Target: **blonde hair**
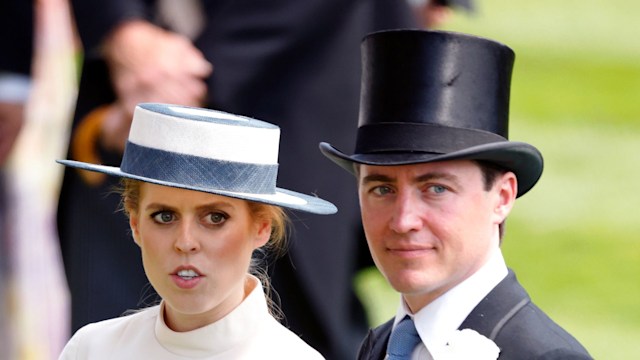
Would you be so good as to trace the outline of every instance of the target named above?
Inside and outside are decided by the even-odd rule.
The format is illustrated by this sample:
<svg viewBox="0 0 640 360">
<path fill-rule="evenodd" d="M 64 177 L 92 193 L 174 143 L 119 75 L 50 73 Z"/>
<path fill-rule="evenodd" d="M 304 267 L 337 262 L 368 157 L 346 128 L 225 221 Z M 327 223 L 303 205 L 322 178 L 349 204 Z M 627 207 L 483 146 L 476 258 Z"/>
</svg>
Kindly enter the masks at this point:
<svg viewBox="0 0 640 360">
<path fill-rule="evenodd" d="M 279 320 L 283 317 L 282 312 L 272 299 L 271 296 L 272 290 L 264 263 L 266 258 L 271 255 L 275 258 L 282 256 L 287 250 L 287 233 L 289 226 L 289 217 L 282 207 L 246 200 L 247 201 L 250 214 L 255 221 L 266 220 L 271 220 L 271 233 L 270 238 L 266 245 L 256 250 L 250 264 L 249 273 L 259 278 L 262 283 L 269 306 L 270 314 Z M 140 188 L 142 181 L 126 178 L 122 178 L 120 184 L 121 206 L 126 215 L 130 217 L 131 213 L 137 212 L 140 204 Z"/>
</svg>

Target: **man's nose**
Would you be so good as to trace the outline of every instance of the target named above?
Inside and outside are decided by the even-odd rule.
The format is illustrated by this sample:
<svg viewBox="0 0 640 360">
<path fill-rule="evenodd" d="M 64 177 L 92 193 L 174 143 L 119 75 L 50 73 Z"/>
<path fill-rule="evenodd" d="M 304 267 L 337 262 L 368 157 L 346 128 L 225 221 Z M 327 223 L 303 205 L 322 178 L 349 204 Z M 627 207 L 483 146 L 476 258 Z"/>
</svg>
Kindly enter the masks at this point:
<svg viewBox="0 0 640 360">
<path fill-rule="evenodd" d="M 416 198 L 416 195 L 409 193 L 401 193 L 397 198 L 396 203 L 393 209 L 393 214 L 391 215 L 390 226 L 392 230 L 398 233 L 406 233 L 411 231 L 418 230 L 422 227 L 422 218 L 424 211 L 421 205 L 420 199 Z"/>
</svg>

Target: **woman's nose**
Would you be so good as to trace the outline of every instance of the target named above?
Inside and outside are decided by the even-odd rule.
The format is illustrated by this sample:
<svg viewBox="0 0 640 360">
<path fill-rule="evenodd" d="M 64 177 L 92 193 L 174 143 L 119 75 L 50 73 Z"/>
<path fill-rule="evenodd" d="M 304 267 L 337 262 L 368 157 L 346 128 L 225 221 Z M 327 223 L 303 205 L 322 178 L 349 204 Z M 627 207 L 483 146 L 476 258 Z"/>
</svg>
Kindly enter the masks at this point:
<svg viewBox="0 0 640 360">
<path fill-rule="evenodd" d="M 184 253 L 190 253 L 198 251 L 200 248 L 200 244 L 197 240 L 195 235 L 193 232 L 193 227 L 187 223 L 183 223 L 181 227 L 177 238 L 175 242 L 175 247 L 176 251 Z"/>
</svg>

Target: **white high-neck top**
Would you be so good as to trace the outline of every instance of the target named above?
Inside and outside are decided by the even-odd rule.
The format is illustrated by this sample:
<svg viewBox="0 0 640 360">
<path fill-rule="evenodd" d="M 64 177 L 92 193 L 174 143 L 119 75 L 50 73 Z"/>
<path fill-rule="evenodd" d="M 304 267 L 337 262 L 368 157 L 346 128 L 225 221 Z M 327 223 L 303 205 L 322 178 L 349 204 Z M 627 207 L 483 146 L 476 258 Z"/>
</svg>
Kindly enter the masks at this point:
<svg viewBox="0 0 640 360">
<path fill-rule="evenodd" d="M 271 316 L 268 309 L 262 286 L 257 278 L 250 276 L 249 280 L 256 283 L 255 287 L 239 306 L 223 318 L 207 326 L 187 332 L 176 332 L 167 327 L 162 316 L 164 304 L 152 307 L 131 315 L 90 324 L 80 329 L 65 346 L 59 359 L 158 359 L 216 359 L 324 359 L 321 355 Z"/>
</svg>

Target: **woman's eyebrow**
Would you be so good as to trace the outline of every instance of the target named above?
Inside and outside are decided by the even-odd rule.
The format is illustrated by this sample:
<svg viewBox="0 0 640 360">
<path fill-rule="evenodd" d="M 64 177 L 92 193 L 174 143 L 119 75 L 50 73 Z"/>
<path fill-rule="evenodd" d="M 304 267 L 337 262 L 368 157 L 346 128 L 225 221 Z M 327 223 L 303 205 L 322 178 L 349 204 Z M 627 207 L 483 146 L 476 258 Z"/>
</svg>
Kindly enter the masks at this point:
<svg viewBox="0 0 640 360">
<path fill-rule="evenodd" d="M 231 203 L 224 201 L 216 201 L 214 202 L 213 202 L 197 206 L 196 210 L 200 211 L 209 210 L 230 209 L 234 207 Z"/>
</svg>

